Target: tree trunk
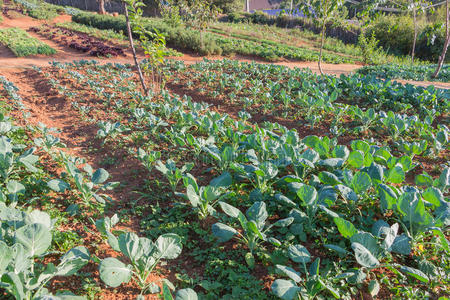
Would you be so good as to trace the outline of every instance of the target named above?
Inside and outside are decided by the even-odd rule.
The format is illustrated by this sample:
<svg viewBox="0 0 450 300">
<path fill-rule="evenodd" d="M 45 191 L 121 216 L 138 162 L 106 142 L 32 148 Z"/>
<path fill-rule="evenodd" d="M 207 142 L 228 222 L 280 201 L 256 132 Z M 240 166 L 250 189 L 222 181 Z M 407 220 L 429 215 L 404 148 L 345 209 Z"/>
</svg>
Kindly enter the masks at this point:
<svg viewBox="0 0 450 300">
<path fill-rule="evenodd" d="M 322 68 L 321 64 L 322 60 L 322 55 L 324 43 L 325 38 L 326 24 L 326 20 L 324 20 L 322 25 L 321 36 L 321 40 L 319 56 L 318 65 L 321 76 L 322 75 L 324 74 Z"/>
<path fill-rule="evenodd" d="M 291 0 L 290 3 L 290 12 L 292 15 L 293 9 L 293 0 Z"/>
<path fill-rule="evenodd" d="M 446 55 L 447 50 L 449 46 L 450 39 L 449 24 L 450 13 L 449 8 L 449 0 L 447 0 L 446 3 L 446 38 L 442 52 L 439 58 L 437 67 L 433 75 L 432 74 L 432 78 L 436 78 L 438 75 L 444 63 Z"/>
<path fill-rule="evenodd" d="M 416 12 L 416 8 L 414 5 L 413 10 L 413 15 L 414 29 L 414 33 L 412 49 L 411 54 L 411 62 L 414 63 L 415 50 L 417 37 L 417 27 Z"/>
<path fill-rule="evenodd" d="M 146 86 L 142 72 L 139 63 L 137 59 L 136 51 L 134 45 L 131 28 L 128 13 L 127 5 L 124 1 L 124 11 L 126 19 L 126 23 L 129 41 L 133 56 L 136 68 L 137 68 L 140 81 L 143 89 L 146 96 L 148 95 L 148 90 Z"/>
<path fill-rule="evenodd" d="M 246 12 L 249 13 L 250 11 L 250 0 L 246 0 Z"/>
<path fill-rule="evenodd" d="M 106 14 L 105 5 L 105 0 L 98 0 L 99 2 L 98 1 L 99 5 L 99 14 L 103 15 Z"/>
</svg>

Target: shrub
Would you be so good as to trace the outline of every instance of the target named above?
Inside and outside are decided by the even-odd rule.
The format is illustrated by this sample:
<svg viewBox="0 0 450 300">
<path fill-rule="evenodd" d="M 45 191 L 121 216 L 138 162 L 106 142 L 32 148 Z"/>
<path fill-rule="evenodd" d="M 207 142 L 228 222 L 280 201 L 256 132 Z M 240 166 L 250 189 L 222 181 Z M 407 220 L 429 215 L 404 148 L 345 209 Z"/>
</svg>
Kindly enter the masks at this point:
<svg viewBox="0 0 450 300">
<path fill-rule="evenodd" d="M 374 35 L 384 49 L 388 50 L 392 53 L 399 55 L 406 55 L 410 53 L 412 46 L 414 32 L 412 19 L 408 16 L 386 15 L 381 15 L 374 23 L 370 25 L 366 32 L 368 36 Z"/>
<path fill-rule="evenodd" d="M 368 28 L 368 35 L 374 34 L 380 45 L 386 50 L 397 55 L 409 55 L 412 47 L 414 33 L 413 22 L 412 18 L 408 16 L 382 15 L 372 24 Z M 437 61 L 443 47 L 445 39 L 445 31 L 442 26 L 430 25 L 419 26 L 419 31 L 418 38 L 416 42 L 416 56 L 421 59 L 431 61 Z M 447 55 L 447 62 L 449 58 Z"/>
</svg>

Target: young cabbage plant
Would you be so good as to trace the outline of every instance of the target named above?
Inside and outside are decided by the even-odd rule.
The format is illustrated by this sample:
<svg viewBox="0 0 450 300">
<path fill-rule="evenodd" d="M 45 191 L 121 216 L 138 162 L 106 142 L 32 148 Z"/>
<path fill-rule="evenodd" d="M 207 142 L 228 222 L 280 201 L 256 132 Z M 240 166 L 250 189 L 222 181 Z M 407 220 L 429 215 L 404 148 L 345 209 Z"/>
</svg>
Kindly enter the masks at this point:
<svg viewBox="0 0 450 300">
<path fill-rule="evenodd" d="M 314 187 L 300 183 L 294 182 L 296 185 L 297 195 L 300 201 L 293 201 L 287 197 L 279 193 L 275 194 L 275 199 L 284 206 L 290 207 L 292 208 L 289 214 L 294 220 L 290 229 L 292 233 L 300 236 L 304 236 L 304 227 L 307 226 L 308 230 L 312 230 L 314 227 L 317 220 L 316 217 L 319 211 L 321 211 L 334 218 L 337 214 L 327 208 L 327 204 L 326 202 L 329 197 L 334 195 L 332 190 L 328 188 L 324 188 L 318 193 Z"/>
<path fill-rule="evenodd" d="M 143 149 L 139 148 L 136 153 L 137 157 L 141 163 L 145 166 L 149 173 L 151 173 L 156 162 L 157 161 L 161 158 L 161 152 L 159 151 L 151 151 L 147 152 Z"/>
<path fill-rule="evenodd" d="M 217 164 L 219 170 L 223 171 L 228 169 L 232 163 L 236 160 L 237 156 L 237 151 L 231 146 L 227 145 L 225 146 L 221 149 L 218 148 L 214 145 L 208 145 L 202 148 Z"/>
<path fill-rule="evenodd" d="M 255 251 L 259 249 L 260 245 L 264 242 L 269 242 L 276 246 L 281 246 L 281 242 L 275 238 L 267 236 L 267 232 L 274 227 L 287 227 L 293 222 L 293 218 L 289 217 L 278 221 L 271 225 L 266 226 L 266 222 L 268 215 L 266 208 L 266 204 L 263 202 L 256 202 L 247 210 L 245 215 L 238 209 L 224 202 L 218 202 L 224 212 L 227 215 L 238 220 L 240 225 L 241 231 L 239 231 L 234 228 L 219 222 L 212 225 L 212 233 L 217 237 L 219 242 L 226 242 L 236 236 L 239 240 L 248 247 L 249 251 L 245 257 L 247 264 L 253 269 L 255 261 L 254 257 Z"/>
<path fill-rule="evenodd" d="M 173 193 L 175 194 L 178 183 L 183 177 L 185 173 L 190 171 L 194 166 L 194 164 L 193 163 L 189 163 L 185 164 L 182 168 L 178 168 L 175 163 L 172 159 L 168 159 L 165 164 L 160 160 L 159 159 L 156 163 L 156 167 L 155 168 L 159 171 L 164 175 L 165 175 L 168 180 Z"/>
<path fill-rule="evenodd" d="M 226 189 L 232 184 L 232 179 L 231 175 L 227 172 L 226 172 L 220 176 L 213 179 L 208 186 L 203 186 L 199 187 L 197 183 L 195 178 L 189 173 L 183 178 L 184 183 L 186 187 L 186 194 L 180 194 L 188 199 L 191 205 L 198 210 L 199 215 L 200 219 L 204 219 L 209 215 L 215 213 L 215 209 L 214 208 L 218 202 L 222 200 L 230 194 L 226 193 Z"/>
<path fill-rule="evenodd" d="M 417 191 L 404 191 L 398 198 L 396 206 L 396 210 L 398 217 L 398 221 L 413 245 L 426 240 L 427 238 L 436 236 L 440 245 L 445 251 L 449 251 L 449 244 L 447 239 L 442 231 L 448 225 L 450 217 L 448 207 L 448 202 L 444 200 L 442 192 L 438 188 L 431 187 L 421 193 Z M 434 216 L 428 211 L 427 207 L 435 208 L 434 212 Z"/>
<path fill-rule="evenodd" d="M 94 171 L 92 167 L 88 164 L 84 164 L 83 170 L 79 169 L 72 160 L 62 153 L 67 174 L 72 178 L 81 198 L 86 205 L 91 207 L 93 206 L 92 199 L 95 199 L 99 204 L 104 205 L 107 201 L 111 201 L 109 195 L 98 193 L 102 191 L 112 190 L 120 184 L 119 182 L 106 182 L 110 176 L 108 172 L 101 168 Z M 54 186 L 50 186 L 54 191 L 60 192 L 60 185 L 56 185 Z"/>
<path fill-rule="evenodd" d="M 291 258 L 296 262 L 300 262 L 306 276 L 305 280 L 302 279 L 301 273 L 290 267 L 281 265 L 276 265 L 276 270 L 290 279 L 291 280 L 282 279 L 278 279 L 274 281 L 271 287 L 272 292 L 281 299 L 289 300 L 298 299 L 313 299 L 320 293 L 326 291 L 338 300 L 342 297 L 334 285 L 344 277 L 341 276 L 331 277 L 329 271 L 322 275 L 320 272 L 320 258 L 317 258 L 307 269 L 306 263 L 311 261 L 311 257 L 307 249 L 301 245 L 295 245 L 290 247 L 289 252 Z"/>
<path fill-rule="evenodd" d="M 32 173 L 38 173 L 40 170 L 35 166 L 38 161 L 38 156 L 34 155 L 35 148 L 31 148 L 27 150 L 23 151 L 24 146 L 13 143 L 11 139 L 10 139 L 5 136 L 0 136 L 0 177 L 5 184 L 9 179 L 15 175 L 18 175 L 22 167 L 26 170 Z"/>
<path fill-rule="evenodd" d="M 4 290 L 18 300 L 46 299 L 52 296 L 45 287 L 50 280 L 57 276 L 70 276 L 75 274 L 81 268 L 89 262 L 90 256 L 88 250 L 84 247 L 76 247 L 70 250 L 62 256 L 58 265 L 50 263 L 45 266 L 43 266 L 35 262 L 36 258 L 42 258 L 49 254 L 48 249 L 50 248 L 52 241 L 51 229 L 54 223 L 50 216 L 44 212 L 36 210 L 29 213 L 24 212 L 12 207 L 8 207 L 0 202 L 0 227 L 2 233 L 0 239 L 0 288 Z"/>
<path fill-rule="evenodd" d="M 367 109 L 369 110 L 364 111 L 359 108 L 357 106 L 352 109 L 354 110 L 350 110 L 354 115 L 356 119 L 357 119 L 361 122 L 361 126 L 355 127 L 355 131 L 363 133 L 367 133 L 370 128 L 377 119 L 378 117 L 378 113 L 372 108 Z"/>
<path fill-rule="evenodd" d="M 149 282 L 149 277 L 156 266 L 163 260 L 175 259 L 181 254 L 182 248 L 181 238 L 175 234 L 164 234 L 160 236 L 154 242 L 147 238 L 138 236 L 134 233 L 122 233 L 117 237 L 108 231 L 108 243 L 112 249 L 122 254 L 131 263 L 127 264 L 116 258 L 110 257 L 101 260 L 99 267 L 100 277 L 105 284 L 114 288 L 120 286 L 121 284 L 130 282 L 130 280 L 134 280 L 141 290 L 138 299 L 145 299 L 144 295 L 150 293 L 159 293 L 160 289 L 155 282 Z M 110 224 L 106 221 L 96 223 L 103 224 Z M 102 228 L 108 230 L 108 226 Z"/>
<path fill-rule="evenodd" d="M 107 121 L 100 121 L 98 124 L 99 128 L 100 128 L 97 133 L 97 137 L 104 139 L 102 144 L 104 144 L 108 141 L 111 141 L 115 139 L 119 134 L 128 131 L 130 129 L 123 125 L 118 122 L 114 123 L 111 123 Z"/>
<path fill-rule="evenodd" d="M 412 159 L 416 155 L 420 155 L 427 150 L 427 141 L 423 140 L 419 142 L 409 142 L 402 140 L 400 141 L 395 143 L 395 144 L 399 150 L 408 155 Z"/>
<path fill-rule="evenodd" d="M 236 172 L 246 179 L 248 179 L 255 189 L 259 190 L 261 194 L 263 194 L 271 190 L 274 183 L 275 183 L 274 179 L 278 173 L 278 169 L 276 165 L 268 161 L 264 161 L 264 162 L 254 165 L 234 163 L 232 167 Z"/>
<path fill-rule="evenodd" d="M 34 139 L 34 142 L 36 146 L 40 147 L 46 152 L 53 156 L 54 152 L 53 152 L 52 148 L 56 147 L 61 148 L 65 148 L 66 146 L 65 144 L 61 142 L 60 138 L 56 137 L 51 134 L 51 132 L 55 132 L 55 133 L 59 132 L 56 129 L 47 127 L 43 124 L 39 123 L 37 127 L 36 125 L 36 130 L 40 132 L 42 136 L 42 137 Z"/>
</svg>

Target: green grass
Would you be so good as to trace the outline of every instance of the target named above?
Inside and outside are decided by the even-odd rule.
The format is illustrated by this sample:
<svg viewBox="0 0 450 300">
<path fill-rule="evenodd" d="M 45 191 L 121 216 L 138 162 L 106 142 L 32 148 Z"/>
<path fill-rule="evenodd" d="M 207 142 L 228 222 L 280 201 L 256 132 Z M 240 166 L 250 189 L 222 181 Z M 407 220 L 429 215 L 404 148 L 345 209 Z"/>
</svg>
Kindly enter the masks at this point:
<svg viewBox="0 0 450 300">
<path fill-rule="evenodd" d="M 30 36 L 27 32 L 19 28 L 8 28 L 4 29 L 0 29 L 0 43 L 6 45 L 17 57 L 22 57 L 39 54 L 50 55 L 55 54 L 56 50 L 39 40 Z"/>
</svg>

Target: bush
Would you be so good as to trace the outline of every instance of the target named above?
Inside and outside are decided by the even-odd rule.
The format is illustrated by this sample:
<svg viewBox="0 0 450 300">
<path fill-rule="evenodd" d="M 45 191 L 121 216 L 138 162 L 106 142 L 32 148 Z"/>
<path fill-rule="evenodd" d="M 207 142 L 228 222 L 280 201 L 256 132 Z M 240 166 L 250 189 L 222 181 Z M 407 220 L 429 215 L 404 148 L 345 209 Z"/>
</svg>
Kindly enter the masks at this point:
<svg viewBox="0 0 450 300">
<path fill-rule="evenodd" d="M 398 55 L 410 55 L 412 47 L 414 34 L 413 20 L 410 16 L 386 15 L 381 15 L 374 23 L 369 26 L 367 33 L 370 35 L 374 34 L 378 41 L 380 46 L 391 53 Z M 416 43 L 416 56 L 421 59 L 431 61 L 437 61 L 443 47 L 445 40 L 445 29 L 441 26 L 426 25 L 426 26 L 419 26 L 419 31 Z M 449 57 L 448 54 L 446 60 L 448 61 Z"/>
<path fill-rule="evenodd" d="M 445 30 L 444 26 L 439 26 L 427 25 L 422 31 L 418 37 L 416 48 L 417 56 L 422 59 L 437 62 L 442 51 L 445 41 Z M 445 60 L 446 62 L 450 62 L 450 56 L 447 51 L 447 54 Z"/>
<path fill-rule="evenodd" d="M 412 47 L 414 31 L 412 18 L 407 16 L 389 15 L 382 15 L 373 23 L 369 27 L 367 33 L 368 36 L 374 35 L 384 49 L 396 55 L 408 55 L 410 52 Z"/>
</svg>

